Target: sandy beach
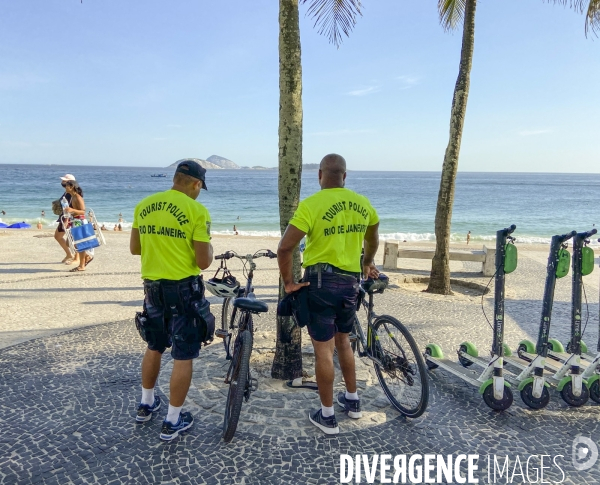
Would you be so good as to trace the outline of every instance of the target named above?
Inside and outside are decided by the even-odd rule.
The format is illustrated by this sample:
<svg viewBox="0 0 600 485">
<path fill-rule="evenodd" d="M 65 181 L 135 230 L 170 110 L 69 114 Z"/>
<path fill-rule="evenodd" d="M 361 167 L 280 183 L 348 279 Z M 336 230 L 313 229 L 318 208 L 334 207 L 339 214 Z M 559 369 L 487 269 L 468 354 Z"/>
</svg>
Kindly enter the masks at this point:
<svg viewBox="0 0 600 485">
<path fill-rule="evenodd" d="M 50 230 L 32 230 L 0 230 L 0 295 L 0 348 L 58 332 L 91 325 L 128 319 L 141 307 L 143 296 L 140 274 L 140 259 L 129 253 L 129 232 L 105 232 L 107 244 L 97 249 L 95 258 L 84 273 L 68 273 L 72 267 L 60 263 L 62 253 Z M 516 302 L 528 300 L 533 316 L 540 313 L 548 246 L 523 244 L 519 246 L 520 264 L 516 272 L 507 279 L 507 298 Z M 413 295 L 424 288 L 423 284 L 406 284 L 406 275 L 428 275 L 430 264 L 429 260 L 401 259 L 398 263 L 401 269 L 395 272 L 387 271 L 397 287 L 381 296 L 382 303 L 402 307 L 403 295 Z M 231 249 L 244 255 L 265 247 L 276 251 L 278 238 L 216 235 L 213 239 L 215 255 Z M 276 302 L 278 278 L 276 261 L 262 259 L 257 261 L 255 280 L 257 294 L 271 302 Z M 591 315 L 587 340 L 593 343 L 598 326 L 590 322 L 598 317 L 598 269 L 593 274 L 584 278 Z M 476 290 L 463 290 L 459 288 L 455 296 L 447 297 L 425 294 L 419 294 L 423 306 L 438 305 L 441 312 L 448 303 L 470 299 L 478 305 L 479 297 Z M 451 266 L 453 277 L 486 285 L 489 279 L 480 274 L 481 264 L 452 261 Z M 556 301 L 566 304 L 570 301 L 570 276 L 557 284 Z M 435 248 L 433 243 L 401 243 L 399 247 L 414 248 Z M 240 261 L 232 261 L 229 266 L 235 276 L 242 280 Z M 265 331 L 274 332 L 275 325 L 274 318 L 263 318 Z M 481 249 L 478 245 L 461 243 L 451 245 L 457 249 Z M 214 314 L 220 312 L 220 298 L 211 297 Z M 216 271 L 218 264 L 214 263 L 205 273 L 209 278 Z M 404 320 L 413 318 L 402 311 L 396 311 L 397 316 Z M 376 259 L 378 265 L 382 264 L 383 241 Z M 511 319 L 509 311 L 507 323 L 510 334 Z"/>
</svg>

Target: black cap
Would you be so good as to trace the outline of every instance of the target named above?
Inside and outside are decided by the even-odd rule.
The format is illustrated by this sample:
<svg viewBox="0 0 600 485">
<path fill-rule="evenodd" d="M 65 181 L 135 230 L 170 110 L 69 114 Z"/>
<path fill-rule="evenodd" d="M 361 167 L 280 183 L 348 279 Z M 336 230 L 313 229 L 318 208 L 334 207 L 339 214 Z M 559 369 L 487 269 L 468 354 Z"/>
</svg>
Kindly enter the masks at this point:
<svg viewBox="0 0 600 485">
<path fill-rule="evenodd" d="M 205 179 L 206 169 L 202 167 L 199 163 L 191 159 L 186 159 L 179 162 L 177 166 L 176 173 L 181 173 L 185 174 L 202 181 L 202 188 L 207 190 Z"/>
</svg>

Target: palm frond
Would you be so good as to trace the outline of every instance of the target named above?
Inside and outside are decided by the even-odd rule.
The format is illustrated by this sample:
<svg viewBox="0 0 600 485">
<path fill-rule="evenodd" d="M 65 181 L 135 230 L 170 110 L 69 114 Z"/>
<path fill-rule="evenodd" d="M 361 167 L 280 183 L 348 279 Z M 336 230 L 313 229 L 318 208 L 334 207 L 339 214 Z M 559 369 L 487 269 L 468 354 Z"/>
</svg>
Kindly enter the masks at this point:
<svg viewBox="0 0 600 485">
<path fill-rule="evenodd" d="M 585 13 L 586 18 L 585 25 L 585 32 L 586 36 L 590 29 L 596 36 L 600 30 L 600 0 L 544 0 L 549 3 L 553 3 L 566 6 L 574 10 L 579 13 Z M 587 9 L 585 8 L 587 3 Z"/>
<path fill-rule="evenodd" d="M 591 30 L 596 36 L 600 31 L 600 0 L 590 0 L 586 16 L 586 20 L 585 29 L 587 36 L 588 29 L 591 28 Z"/>
<path fill-rule="evenodd" d="M 339 47 L 342 41 L 342 34 L 349 35 L 356 23 L 357 15 L 362 15 L 361 10 L 362 7 L 361 0 L 301 0 L 301 4 L 309 4 L 307 15 L 310 15 L 315 21 L 314 27 L 318 27 L 318 33 L 325 35 L 329 38 L 329 41 Z"/>
<path fill-rule="evenodd" d="M 453 30 L 463 24 L 466 5 L 466 0 L 438 0 L 438 10 L 441 24 L 446 31 Z"/>
</svg>

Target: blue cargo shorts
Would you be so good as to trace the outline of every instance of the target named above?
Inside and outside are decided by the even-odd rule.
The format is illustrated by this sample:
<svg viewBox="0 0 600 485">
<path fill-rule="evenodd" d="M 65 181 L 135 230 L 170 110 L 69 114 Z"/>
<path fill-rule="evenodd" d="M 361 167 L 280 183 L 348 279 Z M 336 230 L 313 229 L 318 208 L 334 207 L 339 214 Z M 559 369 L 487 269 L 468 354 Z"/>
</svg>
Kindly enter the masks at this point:
<svg viewBox="0 0 600 485">
<path fill-rule="evenodd" d="M 148 327 L 146 332 L 148 349 L 162 353 L 168 348 L 171 348 L 171 354 L 174 360 L 190 360 L 198 357 L 201 344 L 199 340 L 199 329 L 191 310 L 191 301 L 194 294 L 194 283 L 198 284 L 204 299 L 204 290 L 202 281 L 197 278 L 188 279 L 177 282 L 170 282 L 166 285 L 179 296 L 179 302 L 174 315 L 169 305 L 165 304 L 163 286 L 167 283 L 145 280 L 144 285 L 145 296 L 143 305 L 148 321 Z"/>
<path fill-rule="evenodd" d="M 308 292 L 308 304 L 310 317 L 307 329 L 310 336 L 316 341 L 323 342 L 331 340 L 337 332 L 344 333 L 350 333 L 355 322 L 357 300 L 359 292 L 359 281 L 356 277 L 334 273 L 321 273 L 321 288 L 318 288 L 318 274 L 306 274 L 302 281 L 309 281 Z"/>
</svg>

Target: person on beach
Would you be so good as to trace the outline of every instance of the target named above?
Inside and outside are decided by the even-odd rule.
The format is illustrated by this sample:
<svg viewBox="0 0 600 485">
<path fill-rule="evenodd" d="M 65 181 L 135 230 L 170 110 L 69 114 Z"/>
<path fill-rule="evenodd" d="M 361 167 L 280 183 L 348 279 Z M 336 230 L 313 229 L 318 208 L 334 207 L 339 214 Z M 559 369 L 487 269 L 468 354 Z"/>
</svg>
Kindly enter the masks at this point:
<svg viewBox="0 0 600 485">
<path fill-rule="evenodd" d="M 338 434 L 339 430 L 333 407 L 333 388 L 334 376 L 333 354 L 336 349 L 346 388 L 346 392 L 339 392 L 337 402 L 350 418 L 357 419 L 362 416 L 359 397 L 357 392 L 354 355 L 348 337 L 354 323 L 361 273 L 366 277 L 376 278 L 379 274 L 374 264 L 374 258 L 378 248 L 378 215 L 367 198 L 344 187 L 346 176 L 346 161 L 338 154 L 329 154 L 322 159 L 318 174 L 321 190 L 300 203 L 279 244 L 278 251 L 278 262 L 286 293 L 292 293 L 308 285 L 308 305 L 310 317 L 307 328 L 314 347 L 316 378 L 322 408 L 311 411 L 308 417 L 311 423 L 327 434 Z M 295 248 L 306 235 L 306 245 L 303 255 L 304 278 L 298 283 L 294 282 L 292 268 L 292 255 Z M 360 259 L 364 242 L 364 253 L 362 269 Z"/>
<path fill-rule="evenodd" d="M 233 230 L 234 234 L 237 235 L 238 235 L 238 232 L 235 224 L 234 223 Z"/>
<path fill-rule="evenodd" d="M 1 213 L 3 216 L 6 215 L 6 211 L 2 210 Z"/>
<path fill-rule="evenodd" d="M 137 410 L 136 422 L 141 423 L 149 421 L 154 413 L 161 407 L 161 402 L 154 389 L 159 374 L 162 354 L 169 346 L 174 361 L 170 382 L 170 402 L 160 435 L 161 440 L 170 441 L 192 426 L 194 420 L 190 412 L 181 412 L 191 382 L 194 359 L 199 356 L 200 344 L 199 330 L 192 312 L 192 302 L 207 304 L 204 294 L 204 286 L 200 273 L 212 264 L 213 254 L 210 232 L 211 220 L 208 210 L 196 201 L 202 189 L 206 189 L 205 178 L 206 170 L 193 160 L 184 160 L 178 164 L 171 189 L 145 198 L 136 206 L 130 238 L 130 250 L 133 255 L 141 255 L 141 271 L 144 282 L 144 320 L 142 337 L 148 344 L 142 363 L 142 398 Z"/>
<path fill-rule="evenodd" d="M 470 241 L 471 237 L 471 231 L 468 231 L 466 238 L 466 244 L 468 245 Z"/>
<path fill-rule="evenodd" d="M 65 233 L 65 229 L 63 226 L 62 215 L 57 218 L 58 225 L 54 233 L 54 237 L 66 254 L 65 258 L 60 262 L 67 264 L 79 264 L 79 257 L 78 253 L 72 254 L 68 244 L 64 237 Z M 71 174 L 67 174 L 61 178 L 61 185 L 65 191 L 60 199 L 65 198 L 70 208 L 71 206 L 71 195 L 66 192 L 66 184 L 70 181 L 75 181 L 75 177 Z"/>
<path fill-rule="evenodd" d="M 41 212 L 41 216 L 42 218 L 45 217 L 45 212 L 43 209 Z"/>
<path fill-rule="evenodd" d="M 71 181 L 67 181 L 65 188 L 67 194 L 71 196 L 70 201 L 70 206 L 65 209 L 65 212 L 69 214 L 70 218 L 69 226 L 75 227 L 84 223 L 86 211 L 85 210 L 85 203 L 83 197 L 83 190 L 75 180 Z M 79 255 L 78 266 L 70 270 L 70 272 L 83 272 L 88 264 L 93 260 L 93 250 L 83 251 L 77 255 Z"/>
</svg>

